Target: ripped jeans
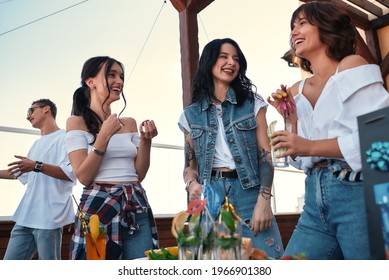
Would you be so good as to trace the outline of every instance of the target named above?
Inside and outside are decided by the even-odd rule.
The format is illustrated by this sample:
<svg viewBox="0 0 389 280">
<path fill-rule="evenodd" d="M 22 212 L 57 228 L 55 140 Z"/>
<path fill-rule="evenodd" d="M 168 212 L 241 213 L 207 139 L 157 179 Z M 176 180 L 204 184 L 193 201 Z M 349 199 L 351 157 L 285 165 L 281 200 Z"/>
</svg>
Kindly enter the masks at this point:
<svg viewBox="0 0 389 280">
<path fill-rule="evenodd" d="M 285 251 L 285 255 L 292 255 L 303 253 L 310 259 L 320 260 L 341 259 L 370 259 L 370 255 L 365 200 L 364 185 L 361 181 L 361 174 L 357 174 L 350 169 L 346 162 L 338 160 L 328 160 L 313 168 L 309 169 L 305 183 L 305 204 L 299 220 Z"/>
<path fill-rule="evenodd" d="M 221 206 L 225 201 L 225 194 L 227 194 L 229 203 L 233 204 L 237 213 L 242 219 L 242 235 L 245 237 L 250 237 L 253 241 L 253 247 L 258 248 L 265 251 L 270 258 L 280 258 L 283 253 L 283 247 L 282 240 L 275 217 L 273 217 L 271 229 L 258 233 L 256 237 L 254 237 L 254 232 L 250 230 L 250 225 L 253 212 L 258 197 L 259 187 L 243 189 L 238 178 L 221 178 L 211 177 L 210 183 L 207 183 L 205 189 L 205 197 L 207 200 L 207 205 L 214 219 L 220 211 Z"/>
</svg>

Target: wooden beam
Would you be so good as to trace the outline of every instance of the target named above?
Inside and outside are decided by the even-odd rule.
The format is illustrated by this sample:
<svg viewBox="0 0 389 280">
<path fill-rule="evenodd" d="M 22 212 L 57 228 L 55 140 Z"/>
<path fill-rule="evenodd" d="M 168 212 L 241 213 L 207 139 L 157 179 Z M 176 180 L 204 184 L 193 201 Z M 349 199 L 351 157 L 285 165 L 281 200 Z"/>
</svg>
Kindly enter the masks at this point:
<svg viewBox="0 0 389 280">
<path fill-rule="evenodd" d="M 179 13 L 186 9 L 187 7 L 186 0 L 170 0 L 170 1 L 175 8 Z"/>
<path fill-rule="evenodd" d="M 375 61 L 378 62 L 380 61 L 380 54 L 379 56 L 380 51 L 378 43 L 378 39 L 377 34 L 375 30 L 370 29 L 365 31 L 365 40 L 364 38 L 365 44 L 374 58 Z M 361 40 L 361 38 L 358 38 L 358 40 Z M 361 49 L 358 47 L 357 45 L 357 49 Z"/>
<path fill-rule="evenodd" d="M 187 9 L 179 13 L 180 27 L 180 35 L 181 57 L 181 70 L 183 94 L 183 109 L 190 104 L 192 100 L 192 94 L 191 89 L 194 76 L 197 70 L 199 57 L 198 31 L 197 18 L 197 13 L 191 11 Z"/>
<path fill-rule="evenodd" d="M 381 8 L 368 1 L 364 0 L 348 0 L 348 1 L 365 10 L 378 17 L 382 16 L 383 14 L 383 12 Z"/>
<path fill-rule="evenodd" d="M 202 11 L 205 8 L 212 2 L 215 0 L 170 0 L 172 4 L 176 9 L 179 13 L 185 10 L 185 9 L 189 9 L 193 11 L 194 12 L 198 13 Z"/>
<path fill-rule="evenodd" d="M 371 28 L 371 25 L 367 14 L 352 6 L 348 4 L 341 0 L 329 0 L 332 2 L 336 4 L 340 7 L 344 9 L 346 9 L 350 16 L 353 24 L 358 27 L 364 30 L 367 30 Z M 308 3 L 316 0 L 300 0 L 301 2 Z"/>
<path fill-rule="evenodd" d="M 180 40 L 181 52 L 181 64 L 183 96 L 183 109 L 190 104 L 192 100 L 192 96 L 191 91 L 193 78 L 197 70 L 199 57 L 198 31 L 197 14 L 215 0 L 170 0 L 172 4 L 179 13 Z"/>
<path fill-rule="evenodd" d="M 360 10 L 348 4 L 347 4 L 341 0 L 330 0 L 333 2 L 346 9 L 350 16 L 353 24 L 358 27 L 364 30 L 367 30 L 371 28 L 371 24 L 368 15 Z"/>
<path fill-rule="evenodd" d="M 389 0 L 376 0 L 376 1 L 385 6 L 388 8 L 389 8 Z"/>
<path fill-rule="evenodd" d="M 358 31 L 357 34 L 357 44 L 356 49 L 357 47 L 357 53 L 366 59 L 369 63 L 376 64 L 377 64 L 377 61 L 375 57 L 371 52 L 363 39 L 359 33 Z"/>
<path fill-rule="evenodd" d="M 389 54 L 388 52 L 382 61 L 380 66 L 383 78 L 384 78 L 384 82 L 387 76 L 388 78 L 389 72 Z M 387 89 L 389 89 L 389 85 L 386 85 Z"/>
<path fill-rule="evenodd" d="M 389 25 L 389 13 L 381 17 L 374 19 L 371 21 L 372 29 L 378 29 L 386 26 Z"/>
</svg>

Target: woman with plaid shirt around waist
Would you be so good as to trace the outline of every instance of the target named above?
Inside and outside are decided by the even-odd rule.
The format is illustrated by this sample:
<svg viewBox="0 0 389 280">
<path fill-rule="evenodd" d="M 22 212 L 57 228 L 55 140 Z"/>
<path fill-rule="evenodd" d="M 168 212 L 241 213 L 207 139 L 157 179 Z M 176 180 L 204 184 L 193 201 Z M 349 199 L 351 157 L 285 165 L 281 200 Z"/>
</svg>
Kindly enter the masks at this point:
<svg viewBox="0 0 389 280">
<path fill-rule="evenodd" d="M 126 104 L 123 93 L 124 71 L 122 64 L 116 60 L 109 57 L 92 57 L 84 63 L 81 75 L 81 87 L 74 92 L 72 114 L 67 121 L 67 134 L 66 143 L 70 161 L 77 178 L 84 187 L 79 207 L 86 215 L 97 214 L 102 224 L 107 226 L 106 259 L 133 259 L 143 257 L 144 251 L 158 247 L 158 236 L 152 211 L 147 199 L 146 193 L 140 182 L 145 178 L 150 162 L 151 139 L 157 135 L 157 130 L 153 121 L 148 120 L 141 123 L 138 134 L 136 121 L 132 118 L 123 118 L 116 114 L 111 113 L 111 103 L 119 100 L 121 94 Z M 70 252 L 70 259 L 85 259 L 85 239 L 79 215 L 76 218 L 75 231 L 71 241 Z"/>
</svg>

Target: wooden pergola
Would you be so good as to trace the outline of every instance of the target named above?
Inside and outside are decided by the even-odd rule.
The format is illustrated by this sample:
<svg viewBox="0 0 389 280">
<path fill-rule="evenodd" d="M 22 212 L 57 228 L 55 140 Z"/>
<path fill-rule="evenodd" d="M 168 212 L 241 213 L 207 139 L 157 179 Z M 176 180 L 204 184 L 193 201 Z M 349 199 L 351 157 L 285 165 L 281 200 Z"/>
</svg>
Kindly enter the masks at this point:
<svg viewBox="0 0 389 280">
<path fill-rule="evenodd" d="M 358 52 L 371 63 L 379 64 L 388 89 L 389 63 L 389 52 L 381 47 L 380 40 L 388 40 L 389 36 L 389 29 L 387 28 L 389 24 L 389 0 L 379 0 L 372 2 L 365 0 L 329 0 L 343 6 L 349 13 L 353 21 L 354 25 L 363 30 L 366 36 L 366 43 L 360 35 L 358 39 Z M 183 96 L 183 108 L 190 104 L 192 99 L 191 92 L 192 81 L 198 66 L 199 54 L 198 31 L 198 26 L 197 17 L 198 13 L 211 4 L 215 0 L 169 0 L 179 13 L 180 40 L 181 50 L 181 64 Z M 378 36 L 378 30 L 383 30 L 386 35 Z M 310 2 L 314 0 L 303 0 L 299 2 Z M 263 5 L 266 5 L 267 1 L 263 1 Z M 389 41 L 384 44 L 389 45 Z M 290 66 L 293 64 L 288 61 Z M 282 58 L 286 59 L 287 55 Z"/>
</svg>

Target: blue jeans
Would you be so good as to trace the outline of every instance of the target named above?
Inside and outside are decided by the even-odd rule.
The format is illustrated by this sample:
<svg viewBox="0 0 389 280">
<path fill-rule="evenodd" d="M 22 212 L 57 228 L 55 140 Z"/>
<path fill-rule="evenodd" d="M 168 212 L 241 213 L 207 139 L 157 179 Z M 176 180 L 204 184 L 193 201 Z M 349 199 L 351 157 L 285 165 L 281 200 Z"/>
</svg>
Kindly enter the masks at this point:
<svg viewBox="0 0 389 280">
<path fill-rule="evenodd" d="M 254 232 L 250 230 L 250 227 L 253 211 L 257 201 L 259 191 L 258 187 L 243 189 L 238 178 L 221 178 L 211 177 L 211 183 L 207 183 L 205 196 L 207 200 L 207 207 L 209 207 L 211 214 L 214 218 L 220 211 L 221 206 L 224 202 L 225 195 L 227 194 L 229 203 L 232 203 L 237 213 L 242 219 L 242 236 L 249 237 L 253 240 L 253 247 L 258 248 L 265 251 L 269 257 L 276 258 L 280 258 L 283 253 L 282 239 L 278 227 L 277 222 L 273 216 L 272 225 L 268 230 L 258 233 L 256 237 L 254 237 Z"/>
<path fill-rule="evenodd" d="M 132 232 L 128 230 L 128 228 L 123 227 L 122 237 L 123 243 L 123 252 L 122 259 L 127 260 L 145 257 L 144 252 L 153 248 L 152 236 L 151 231 L 149 217 L 149 213 L 136 213 L 136 222 L 139 226 L 138 230 Z"/>
<path fill-rule="evenodd" d="M 370 259 L 369 243 L 365 202 L 364 186 L 362 182 L 350 182 L 339 176 L 333 174 L 334 171 L 339 170 L 339 165 L 340 161 L 335 161 L 332 165 L 326 168 L 313 168 L 308 171 L 305 183 L 305 204 L 298 223 L 288 244 L 284 254 L 292 256 L 296 254 L 303 253 L 310 259 L 320 260 L 341 259 Z"/>
<path fill-rule="evenodd" d="M 15 224 L 11 232 L 11 234 L 4 258 L 4 260 L 28 260 L 32 258 L 37 251 L 40 260 L 60 260 L 61 256 L 62 234 L 63 230 L 62 228 L 50 230 L 29 228 Z"/>
</svg>

